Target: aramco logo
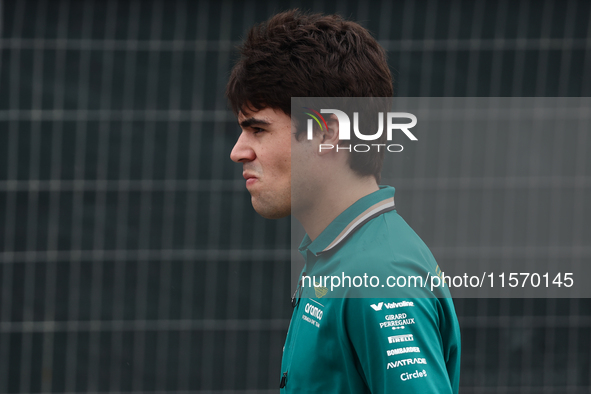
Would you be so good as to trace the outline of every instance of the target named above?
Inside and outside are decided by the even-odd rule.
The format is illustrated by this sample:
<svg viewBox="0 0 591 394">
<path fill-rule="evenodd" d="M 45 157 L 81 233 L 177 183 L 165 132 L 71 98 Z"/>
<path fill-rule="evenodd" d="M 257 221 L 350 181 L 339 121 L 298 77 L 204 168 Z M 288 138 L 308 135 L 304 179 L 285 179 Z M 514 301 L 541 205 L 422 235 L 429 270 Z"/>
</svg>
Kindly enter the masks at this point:
<svg viewBox="0 0 591 394">
<path fill-rule="evenodd" d="M 385 114 L 382 112 L 377 113 L 378 119 L 378 130 L 373 134 L 362 134 L 359 127 L 359 112 L 353 112 L 353 130 L 354 134 L 359 140 L 366 141 L 374 141 L 378 139 L 383 135 L 384 129 L 384 123 L 386 123 L 387 140 L 391 142 L 394 130 L 399 130 L 403 132 L 406 137 L 413 141 L 419 140 L 408 130 L 417 124 L 417 120 L 416 116 L 410 113 L 402 112 L 389 112 Z M 349 116 L 343 111 L 335 109 L 321 109 L 320 112 L 308 107 L 303 107 L 306 111 L 305 113 L 311 117 L 307 122 L 307 136 L 308 140 L 313 140 L 314 121 L 321 130 L 328 130 L 328 126 L 325 118 L 320 114 L 333 114 L 337 118 L 339 126 L 339 141 L 347 141 L 351 139 L 351 124 Z M 319 151 L 334 149 L 336 148 L 336 152 L 343 150 L 351 152 L 368 152 L 375 148 L 379 153 L 382 148 L 389 152 L 402 152 L 403 146 L 399 144 L 373 144 L 357 144 L 346 146 L 335 146 L 331 144 L 320 144 Z M 411 123 L 394 123 L 399 119 L 408 119 Z"/>
</svg>

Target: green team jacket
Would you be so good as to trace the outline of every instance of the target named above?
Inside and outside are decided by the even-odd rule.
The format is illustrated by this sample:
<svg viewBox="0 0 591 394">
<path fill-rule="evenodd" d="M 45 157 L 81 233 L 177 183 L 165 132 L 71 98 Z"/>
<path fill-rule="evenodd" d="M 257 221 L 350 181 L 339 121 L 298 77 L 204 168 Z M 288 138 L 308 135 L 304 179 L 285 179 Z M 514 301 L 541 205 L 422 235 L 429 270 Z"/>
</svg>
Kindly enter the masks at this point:
<svg viewBox="0 0 591 394">
<path fill-rule="evenodd" d="M 306 262 L 294 299 L 295 305 L 283 352 L 280 381 L 281 393 L 457 393 L 459 386 L 460 360 L 460 331 L 452 300 L 448 288 L 436 288 L 432 293 L 429 286 L 404 287 L 404 278 L 420 276 L 424 280 L 442 274 L 429 249 L 394 209 L 394 188 L 382 185 L 379 190 L 359 200 L 342 213 L 313 241 L 306 235 L 299 249 Z M 345 286 L 336 286 L 337 282 L 331 276 L 343 281 Z"/>
</svg>

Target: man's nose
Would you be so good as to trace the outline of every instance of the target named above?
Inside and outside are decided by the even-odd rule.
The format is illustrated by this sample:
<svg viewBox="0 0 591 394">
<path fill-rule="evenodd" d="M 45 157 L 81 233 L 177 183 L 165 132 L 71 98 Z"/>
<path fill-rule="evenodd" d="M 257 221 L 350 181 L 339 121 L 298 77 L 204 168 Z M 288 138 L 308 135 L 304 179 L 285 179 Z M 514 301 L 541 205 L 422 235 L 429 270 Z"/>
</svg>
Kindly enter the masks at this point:
<svg viewBox="0 0 591 394">
<path fill-rule="evenodd" d="M 256 156 L 254 151 L 248 142 L 248 139 L 244 132 L 242 132 L 232 150 L 230 156 L 233 161 L 237 163 L 254 160 Z"/>
</svg>

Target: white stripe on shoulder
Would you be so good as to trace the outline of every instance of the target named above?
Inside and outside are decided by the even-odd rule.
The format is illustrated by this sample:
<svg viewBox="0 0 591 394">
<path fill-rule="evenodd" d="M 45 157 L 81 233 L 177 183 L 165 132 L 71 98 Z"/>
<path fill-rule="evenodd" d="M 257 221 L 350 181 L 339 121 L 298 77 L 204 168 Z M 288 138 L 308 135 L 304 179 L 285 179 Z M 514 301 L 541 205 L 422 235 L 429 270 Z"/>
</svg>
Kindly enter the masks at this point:
<svg viewBox="0 0 591 394">
<path fill-rule="evenodd" d="M 368 218 L 375 215 L 380 213 L 380 212 L 391 208 L 395 206 L 394 197 L 389 198 L 379 202 L 370 207 L 356 218 L 337 236 L 333 242 L 326 247 L 322 252 L 325 252 L 331 249 L 337 245 Z"/>
</svg>

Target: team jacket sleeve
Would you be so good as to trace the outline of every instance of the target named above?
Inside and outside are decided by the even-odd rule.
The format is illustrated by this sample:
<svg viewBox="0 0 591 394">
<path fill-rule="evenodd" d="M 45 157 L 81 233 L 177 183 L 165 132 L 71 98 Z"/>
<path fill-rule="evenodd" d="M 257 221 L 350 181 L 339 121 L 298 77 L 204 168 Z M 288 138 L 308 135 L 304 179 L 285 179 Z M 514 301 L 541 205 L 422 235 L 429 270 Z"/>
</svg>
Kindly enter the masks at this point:
<svg viewBox="0 0 591 394">
<path fill-rule="evenodd" d="M 457 393 L 459 381 L 459 346 L 459 337 L 454 341 L 455 333 L 449 331 L 449 320 L 445 312 L 445 304 L 436 298 L 392 299 L 360 298 L 349 298 L 346 304 L 343 324 L 357 360 L 357 368 L 365 380 L 372 393 Z"/>
</svg>

